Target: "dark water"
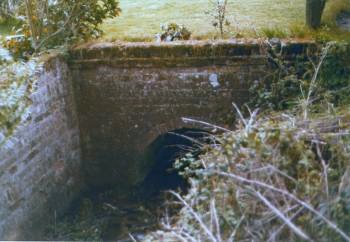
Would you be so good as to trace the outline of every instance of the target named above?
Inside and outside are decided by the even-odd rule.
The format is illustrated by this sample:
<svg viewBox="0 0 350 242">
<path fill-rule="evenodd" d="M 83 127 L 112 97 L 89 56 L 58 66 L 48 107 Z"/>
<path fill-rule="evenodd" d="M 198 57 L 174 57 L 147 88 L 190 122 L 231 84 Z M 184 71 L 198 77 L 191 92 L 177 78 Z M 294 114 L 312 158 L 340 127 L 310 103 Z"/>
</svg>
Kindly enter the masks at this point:
<svg viewBox="0 0 350 242">
<path fill-rule="evenodd" d="M 195 130 L 182 129 L 172 133 L 168 133 L 159 137 L 150 147 L 151 153 L 151 157 L 154 161 L 154 165 L 142 183 L 126 192 L 122 193 L 116 189 L 93 190 L 85 192 L 78 200 L 73 203 L 71 208 L 64 217 L 58 220 L 58 222 L 48 228 L 47 237 L 48 240 L 81 240 L 126 241 L 132 241 L 131 236 L 138 241 L 141 241 L 145 235 L 159 228 L 161 220 L 167 211 L 172 218 L 181 208 L 178 204 L 176 206 L 173 199 L 166 191 L 171 190 L 177 190 L 180 192 L 186 192 L 187 182 L 173 169 L 173 165 L 176 159 L 190 152 L 195 154 L 199 154 L 199 148 L 198 141 L 208 134 Z"/>
</svg>

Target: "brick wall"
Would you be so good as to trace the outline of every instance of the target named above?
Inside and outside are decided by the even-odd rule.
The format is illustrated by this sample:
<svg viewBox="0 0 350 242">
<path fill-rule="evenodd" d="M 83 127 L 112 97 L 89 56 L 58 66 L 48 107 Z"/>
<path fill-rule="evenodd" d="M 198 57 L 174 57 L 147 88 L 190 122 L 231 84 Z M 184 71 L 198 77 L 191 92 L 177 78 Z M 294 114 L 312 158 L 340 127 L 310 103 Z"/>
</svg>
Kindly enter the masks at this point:
<svg viewBox="0 0 350 242">
<path fill-rule="evenodd" d="M 160 135 L 173 130 L 184 128 L 209 128 L 189 123 L 184 123 L 181 118 L 188 117 L 218 125 L 229 126 L 233 124 L 233 103 L 242 104 L 250 98 L 248 90 L 252 81 L 263 81 L 270 70 L 270 65 L 266 54 L 267 44 L 256 42 L 223 41 L 225 42 L 194 42 L 163 44 L 147 43 L 119 44 L 104 43 L 80 47 L 72 50 L 69 63 L 58 57 L 53 57 L 47 61 L 45 70 L 40 74 L 36 89 L 31 98 L 33 102 L 30 107 L 31 117 L 27 122 L 20 124 L 4 146 L 0 147 L 0 234 L 0 240 L 42 240 L 41 230 L 45 225 L 49 224 L 66 209 L 85 183 L 92 186 L 112 185 L 116 187 L 125 188 L 142 180 L 152 165 L 152 160 L 148 159 L 148 146 Z M 304 53 L 308 44 L 288 43 L 284 50 L 285 57 L 292 61 L 297 56 Z"/>
<path fill-rule="evenodd" d="M 41 229 L 54 221 L 55 213 L 57 217 L 64 211 L 71 200 L 78 192 L 81 186 L 80 165 L 81 156 L 80 149 L 79 133 L 76 110 L 73 96 L 71 79 L 67 65 L 60 58 L 56 57 L 47 61 L 45 69 L 39 76 L 35 91 L 31 96 L 32 104 L 29 108 L 31 113 L 28 121 L 19 125 L 12 135 L 0 149 L 0 240 L 40 240 Z"/>
<path fill-rule="evenodd" d="M 145 154 L 148 146 L 159 135 L 175 129 L 180 129 L 189 126 L 181 121 L 181 117 L 189 117 L 214 124 L 221 125 L 232 125 L 233 107 L 232 103 L 242 104 L 250 98 L 248 90 L 252 81 L 262 81 L 268 75 L 270 66 L 267 56 L 267 44 L 256 41 L 225 41 L 221 42 L 194 42 L 159 44 L 151 43 L 115 44 L 106 43 L 96 44 L 75 49 L 72 53 L 71 65 L 80 123 L 84 172 L 89 184 L 94 185 L 118 184 L 122 187 L 140 181 L 146 173 L 151 165 Z M 298 43 L 289 43 L 284 48 L 283 52 L 286 58 L 292 59 L 304 52 L 308 44 Z"/>
</svg>

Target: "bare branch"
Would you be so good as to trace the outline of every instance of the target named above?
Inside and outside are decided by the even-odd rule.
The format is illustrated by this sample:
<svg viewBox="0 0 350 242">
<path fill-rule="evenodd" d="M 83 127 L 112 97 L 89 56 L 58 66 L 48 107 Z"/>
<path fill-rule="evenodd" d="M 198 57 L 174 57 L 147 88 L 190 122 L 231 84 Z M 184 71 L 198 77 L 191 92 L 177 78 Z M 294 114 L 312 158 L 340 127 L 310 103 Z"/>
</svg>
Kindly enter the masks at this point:
<svg viewBox="0 0 350 242">
<path fill-rule="evenodd" d="M 313 241 L 299 228 L 287 217 L 278 209 L 272 204 L 259 192 L 254 191 L 254 194 L 272 211 L 290 228 L 298 235 L 304 240 Z"/>
</svg>

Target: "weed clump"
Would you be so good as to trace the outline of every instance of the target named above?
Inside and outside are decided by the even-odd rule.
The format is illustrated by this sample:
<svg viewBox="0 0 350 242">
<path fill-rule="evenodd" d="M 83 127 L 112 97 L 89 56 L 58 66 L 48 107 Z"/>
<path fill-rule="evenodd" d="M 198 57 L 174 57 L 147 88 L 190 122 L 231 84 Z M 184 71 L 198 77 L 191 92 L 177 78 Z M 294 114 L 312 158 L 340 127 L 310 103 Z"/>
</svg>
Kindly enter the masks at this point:
<svg viewBox="0 0 350 242">
<path fill-rule="evenodd" d="M 181 25 L 181 26 L 175 23 L 169 23 L 171 24 L 166 24 L 161 26 L 162 32 L 159 34 L 158 35 L 161 41 L 169 42 L 181 40 L 189 40 L 191 36 L 191 33 L 185 26 Z"/>
<path fill-rule="evenodd" d="M 195 160 L 190 155 L 178 161 L 178 167 L 189 161 L 192 165 L 182 170 L 182 174 L 190 179 L 192 186 L 187 196 L 172 193 L 184 205 L 176 223 L 172 224 L 164 220 L 164 230 L 153 233 L 148 239 L 163 239 L 170 242 L 179 239 L 202 241 L 295 241 L 304 240 L 327 241 L 341 241 L 349 239 L 349 235 L 342 231 L 349 231 L 350 217 L 350 189 L 348 176 L 350 139 L 347 135 L 349 128 L 349 113 L 346 109 L 345 112 L 334 115 L 325 114 L 306 120 L 301 117 L 283 113 L 261 117 L 254 113 L 249 117 L 240 121 L 236 131 L 230 131 L 216 137 L 216 145 L 212 145 L 206 154 Z"/>
<path fill-rule="evenodd" d="M 259 107 L 266 110 L 280 110 L 295 109 L 303 105 L 302 101 L 307 95 L 306 90 L 312 90 L 309 98 L 313 104 L 313 108 L 321 108 L 328 104 L 335 107 L 343 105 L 349 102 L 350 91 L 349 87 L 350 83 L 349 73 L 350 74 L 349 60 L 350 49 L 349 44 L 345 42 L 339 42 L 335 43 L 329 43 L 319 47 L 312 54 L 307 53 L 307 56 L 299 56 L 293 65 L 284 59 L 284 53 L 283 44 L 281 47 L 271 46 L 268 57 L 273 71 L 266 76 L 264 81 L 252 83 L 250 90 L 250 94 L 251 98 L 248 105 L 255 108 Z M 312 59 L 308 56 L 314 56 Z M 317 86 L 314 82 L 317 81 Z"/>
</svg>

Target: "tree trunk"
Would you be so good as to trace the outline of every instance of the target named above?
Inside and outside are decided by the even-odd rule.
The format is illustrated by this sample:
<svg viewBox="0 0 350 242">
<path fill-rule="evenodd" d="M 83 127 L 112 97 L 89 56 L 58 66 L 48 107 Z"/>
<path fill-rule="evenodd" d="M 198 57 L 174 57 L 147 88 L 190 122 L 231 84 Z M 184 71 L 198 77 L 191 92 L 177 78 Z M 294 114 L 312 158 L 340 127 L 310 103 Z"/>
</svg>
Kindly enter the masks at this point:
<svg viewBox="0 0 350 242">
<path fill-rule="evenodd" d="M 26 9 L 27 19 L 31 34 L 32 40 L 32 44 L 34 49 L 37 49 L 38 41 L 38 34 L 37 27 L 34 21 L 35 16 L 36 17 L 33 13 L 33 5 L 31 1 L 32 0 L 25 0 Z"/>
<path fill-rule="evenodd" d="M 321 20 L 323 11 L 325 7 L 325 4 L 326 0 L 306 0 L 306 22 L 307 26 L 312 27 L 310 28 L 316 29 L 320 27 L 321 25 Z"/>
</svg>

